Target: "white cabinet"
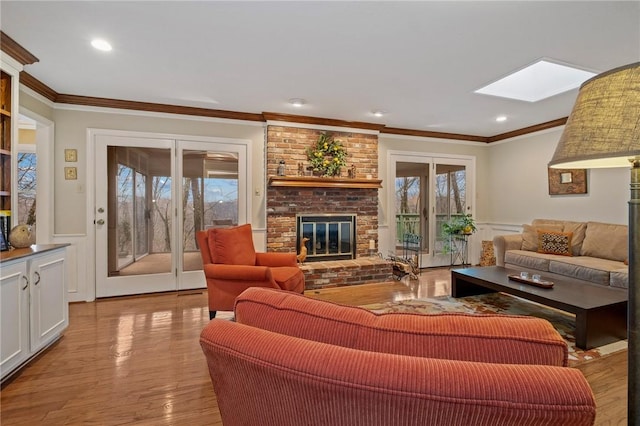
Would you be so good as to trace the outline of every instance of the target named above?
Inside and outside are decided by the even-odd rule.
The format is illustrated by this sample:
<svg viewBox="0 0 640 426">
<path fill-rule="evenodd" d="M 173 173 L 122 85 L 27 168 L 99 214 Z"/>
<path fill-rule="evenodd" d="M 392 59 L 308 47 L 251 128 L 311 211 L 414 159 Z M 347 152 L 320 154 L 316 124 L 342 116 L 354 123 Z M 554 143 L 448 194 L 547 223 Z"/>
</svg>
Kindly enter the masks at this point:
<svg viewBox="0 0 640 426">
<path fill-rule="evenodd" d="M 59 338 L 68 325 L 68 311 L 65 256 L 65 245 L 47 245 L 28 249 L 24 256 L 2 260 L 0 276 L 0 373 L 3 380 L 16 369 Z"/>
<path fill-rule="evenodd" d="M 29 334 L 29 287 L 26 262 L 19 262 L 6 266 L 2 263 L 0 281 L 0 370 L 3 379 L 7 373 L 27 359 L 30 351 Z"/>
</svg>

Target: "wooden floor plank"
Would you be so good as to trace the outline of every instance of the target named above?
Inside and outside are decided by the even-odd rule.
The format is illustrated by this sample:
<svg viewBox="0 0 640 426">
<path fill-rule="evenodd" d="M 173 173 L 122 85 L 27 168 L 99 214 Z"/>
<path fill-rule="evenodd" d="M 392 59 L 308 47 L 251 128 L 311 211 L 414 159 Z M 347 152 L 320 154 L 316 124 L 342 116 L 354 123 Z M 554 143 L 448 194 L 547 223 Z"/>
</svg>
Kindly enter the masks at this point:
<svg viewBox="0 0 640 426">
<path fill-rule="evenodd" d="M 215 397 L 201 350 L 198 343 L 199 333 L 209 320 L 206 293 L 193 292 L 179 295 L 175 293 L 140 297 L 108 299 L 90 303 L 78 303 L 70 305 L 70 326 L 63 338 L 2 387 L 0 394 L 0 422 L 3 426 L 16 425 L 182 425 L 222 425 Z M 361 305 L 444 295 L 450 292 L 449 270 L 445 269 L 423 271 L 418 281 L 393 282 L 316 290 L 305 293 L 310 297 L 353 305 Z M 593 388 L 598 407 L 596 425 L 626 424 L 626 380 L 627 374 L 626 351 L 578 366 Z"/>
</svg>

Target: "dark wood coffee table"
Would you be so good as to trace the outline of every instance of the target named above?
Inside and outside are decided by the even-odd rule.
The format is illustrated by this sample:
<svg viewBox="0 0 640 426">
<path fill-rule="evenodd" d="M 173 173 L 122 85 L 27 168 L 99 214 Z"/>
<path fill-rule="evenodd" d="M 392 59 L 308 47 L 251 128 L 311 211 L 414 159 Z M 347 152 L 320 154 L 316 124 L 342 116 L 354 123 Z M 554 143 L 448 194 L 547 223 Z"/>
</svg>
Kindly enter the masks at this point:
<svg viewBox="0 0 640 426">
<path fill-rule="evenodd" d="M 627 338 L 627 311 L 628 293 L 623 289 L 607 287 L 559 275 L 524 269 L 517 270 L 494 266 L 452 270 L 452 296 L 456 298 L 492 292 L 503 292 L 568 312 L 575 314 L 575 330 L 576 346 L 583 349 L 589 349 Z M 553 288 L 547 289 L 510 280 L 507 275 L 518 275 L 522 271 L 541 274 L 543 279 L 554 282 Z"/>
</svg>

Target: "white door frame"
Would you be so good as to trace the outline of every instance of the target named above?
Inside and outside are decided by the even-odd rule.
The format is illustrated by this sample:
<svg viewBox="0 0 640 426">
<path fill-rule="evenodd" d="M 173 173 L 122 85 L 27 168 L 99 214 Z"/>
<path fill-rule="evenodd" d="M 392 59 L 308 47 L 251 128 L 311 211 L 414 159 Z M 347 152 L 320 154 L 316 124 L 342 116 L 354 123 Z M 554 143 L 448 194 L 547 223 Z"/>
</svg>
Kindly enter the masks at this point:
<svg viewBox="0 0 640 426">
<path fill-rule="evenodd" d="M 129 131 L 92 128 L 88 128 L 86 141 L 87 163 L 88 167 L 93 169 L 93 173 L 87 173 L 87 188 L 92 188 L 87 194 L 86 216 L 88 233 L 88 276 L 93 278 L 93 285 L 87 285 L 87 301 L 95 300 L 97 293 L 97 264 L 98 260 L 96 230 L 97 210 L 96 201 L 96 173 L 98 173 L 98 155 L 96 147 L 98 137 L 103 136 L 144 139 L 167 140 L 174 140 L 174 147 L 179 142 L 187 144 L 191 142 L 212 143 L 231 145 L 244 152 L 244 161 L 239 161 L 239 176 L 244 181 L 244 185 L 239 181 L 238 201 L 239 205 L 238 218 L 239 223 L 249 223 L 252 211 L 250 186 L 252 181 L 252 141 L 248 139 L 225 138 Z M 191 288 L 202 288 L 206 286 L 204 276 L 198 271 L 184 273 L 184 286 L 180 281 L 183 277 L 173 278 L 176 283 L 178 289 Z M 174 200 L 178 200 L 181 195 L 181 185 L 173 184 L 172 191 Z M 176 270 L 178 261 L 182 263 L 182 256 L 174 256 L 178 259 L 172 267 L 172 271 Z M 176 163 L 181 163 L 177 160 L 172 163 L 172 174 L 175 174 Z M 181 221 L 175 219 L 173 228 L 175 229 Z M 173 158 L 178 158 L 176 153 Z"/>
<path fill-rule="evenodd" d="M 429 186 L 429 240 L 428 245 L 429 253 L 420 257 L 420 267 L 445 266 L 450 264 L 450 255 L 438 255 L 435 251 L 436 223 L 434 210 L 435 206 L 435 164 L 465 165 L 467 176 L 466 188 L 468 212 L 475 216 L 475 206 L 476 196 L 475 192 L 476 170 L 476 160 L 475 156 L 438 153 L 417 152 L 390 150 L 387 153 L 387 174 L 389 182 L 387 186 L 387 209 L 389 217 L 389 237 L 393 248 L 395 248 L 396 235 L 395 218 L 395 190 L 396 162 L 424 163 L 430 165 Z"/>
</svg>

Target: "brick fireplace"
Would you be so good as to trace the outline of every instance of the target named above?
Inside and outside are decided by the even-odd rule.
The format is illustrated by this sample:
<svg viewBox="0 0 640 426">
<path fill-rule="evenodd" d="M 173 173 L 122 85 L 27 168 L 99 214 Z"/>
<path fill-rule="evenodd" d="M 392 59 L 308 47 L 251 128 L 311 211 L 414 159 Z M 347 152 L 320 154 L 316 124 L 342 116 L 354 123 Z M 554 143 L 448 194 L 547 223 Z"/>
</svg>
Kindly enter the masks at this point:
<svg viewBox="0 0 640 426">
<path fill-rule="evenodd" d="M 289 187 L 270 184 L 267 189 L 267 251 L 290 252 L 296 251 L 296 214 L 311 214 L 352 213 L 357 215 L 356 257 L 368 255 L 369 240 L 374 240 L 377 248 L 378 232 L 378 188 L 372 188 L 317 186 Z M 285 160 L 285 176 L 298 177 L 298 163 L 308 166 L 306 149 L 314 144 L 321 134 L 320 130 L 278 126 L 267 126 L 267 177 L 277 176 L 277 168 L 281 160 Z M 347 167 L 355 166 L 357 180 L 369 178 L 377 179 L 378 152 L 377 145 L 377 135 L 340 132 L 332 132 L 335 139 L 340 140 L 348 153 Z M 343 170 L 343 176 L 346 180 L 347 170 Z"/>
<path fill-rule="evenodd" d="M 306 149 L 316 143 L 322 131 L 320 130 L 273 125 L 268 125 L 267 130 L 266 157 L 266 169 L 268 178 L 266 207 L 267 211 L 267 226 L 266 243 L 268 251 L 279 252 L 297 252 L 296 234 L 297 216 L 303 214 L 356 214 L 355 260 L 338 262 L 356 262 L 361 258 L 367 258 L 370 263 L 370 241 L 378 248 L 378 190 L 380 186 L 377 177 L 378 157 L 377 134 L 338 132 L 330 132 L 335 139 L 341 142 L 347 153 L 347 167 L 343 169 L 341 176 L 334 178 L 320 178 L 308 176 L 304 172 L 300 175 L 298 166 L 301 162 L 304 170 L 308 164 Z M 281 160 L 285 161 L 285 176 L 277 176 L 277 170 Z M 348 169 L 353 166 L 355 176 L 347 177 Z M 329 268 L 328 262 L 321 262 L 323 267 Z M 337 285 L 350 285 L 349 281 Z"/>
</svg>

